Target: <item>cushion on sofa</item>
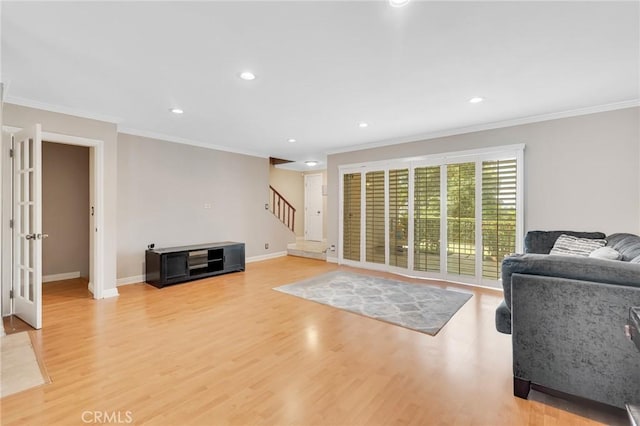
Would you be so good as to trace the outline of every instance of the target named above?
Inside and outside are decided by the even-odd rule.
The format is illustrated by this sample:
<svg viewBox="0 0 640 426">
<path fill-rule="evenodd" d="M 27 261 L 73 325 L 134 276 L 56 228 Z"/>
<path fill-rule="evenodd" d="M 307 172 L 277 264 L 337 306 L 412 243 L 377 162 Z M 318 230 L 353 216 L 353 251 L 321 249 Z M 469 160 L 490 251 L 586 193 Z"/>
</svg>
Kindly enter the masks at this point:
<svg viewBox="0 0 640 426">
<path fill-rule="evenodd" d="M 559 236 L 549 254 L 551 255 L 572 256 L 580 256 L 587 257 L 594 251 L 597 249 L 605 246 L 607 240 L 601 239 L 595 239 L 581 238 L 564 234 Z"/>
<path fill-rule="evenodd" d="M 606 234 L 599 232 L 586 232 L 564 231 L 530 231 L 525 235 L 524 248 L 525 253 L 549 254 L 559 236 L 563 234 L 581 238 L 598 239 L 604 239 Z"/>
<path fill-rule="evenodd" d="M 607 237 L 607 246 L 612 248 L 621 253 L 623 261 L 630 261 L 640 255 L 640 236 L 627 233 L 616 233 Z"/>
<path fill-rule="evenodd" d="M 623 259 L 621 253 L 610 247 L 600 247 L 589 254 L 589 257 L 612 260 L 615 261 Z"/>
</svg>

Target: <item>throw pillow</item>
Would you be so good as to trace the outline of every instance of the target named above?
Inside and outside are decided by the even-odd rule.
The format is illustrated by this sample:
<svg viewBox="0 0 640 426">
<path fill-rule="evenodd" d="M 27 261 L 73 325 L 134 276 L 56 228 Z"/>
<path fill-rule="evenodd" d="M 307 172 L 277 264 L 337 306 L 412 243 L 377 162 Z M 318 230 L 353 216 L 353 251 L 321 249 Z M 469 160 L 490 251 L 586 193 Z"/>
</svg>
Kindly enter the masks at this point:
<svg viewBox="0 0 640 426">
<path fill-rule="evenodd" d="M 559 236 L 549 254 L 554 255 L 577 256 L 588 257 L 590 253 L 597 249 L 605 246 L 607 240 L 599 239 L 592 239 L 580 238 L 564 234 Z"/>
<path fill-rule="evenodd" d="M 589 254 L 589 257 L 604 259 L 609 260 L 622 260 L 622 254 L 610 247 L 600 247 Z"/>
</svg>

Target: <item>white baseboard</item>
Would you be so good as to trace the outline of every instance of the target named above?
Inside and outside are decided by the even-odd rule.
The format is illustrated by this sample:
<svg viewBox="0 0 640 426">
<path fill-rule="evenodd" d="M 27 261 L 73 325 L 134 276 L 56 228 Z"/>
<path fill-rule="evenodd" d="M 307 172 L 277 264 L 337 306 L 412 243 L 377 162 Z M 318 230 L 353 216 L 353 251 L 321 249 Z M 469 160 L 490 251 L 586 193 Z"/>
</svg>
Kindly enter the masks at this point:
<svg viewBox="0 0 640 426">
<path fill-rule="evenodd" d="M 246 258 L 245 263 L 249 263 L 261 261 L 275 258 L 282 257 L 287 255 L 286 251 L 271 253 L 264 255 L 254 256 Z M 117 286 L 120 286 L 145 282 L 145 275 L 139 275 L 137 276 L 125 277 L 117 279 Z"/>
<path fill-rule="evenodd" d="M 137 275 L 139 276 L 134 276 L 121 278 L 117 279 L 117 286 L 130 285 L 128 284 L 144 283 L 145 279 L 144 275 Z"/>
<path fill-rule="evenodd" d="M 256 262 L 281 257 L 288 255 L 286 251 L 271 253 L 264 255 L 254 256 L 246 258 L 245 262 L 248 263 Z M 145 282 L 145 275 L 139 275 L 137 276 L 125 277 L 117 279 L 117 286 L 120 286 Z"/>
<path fill-rule="evenodd" d="M 282 252 L 276 252 L 263 255 L 254 256 L 246 258 L 245 263 L 250 263 L 255 262 L 282 257 L 286 256 L 288 252 L 284 251 L 280 251 Z"/>
<path fill-rule="evenodd" d="M 104 289 L 103 292 L 102 298 L 109 298 L 119 296 L 119 294 L 117 288 L 114 288 L 110 289 Z M 89 282 L 88 286 L 88 290 L 94 295 L 95 295 L 94 291 L 94 287 L 92 282 Z"/>
<path fill-rule="evenodd" d="M 119 296 L 119 292 L 118 292 L 117 288 L 113 288 L 109 289 L 104 289 L 102 294 L 103 298 L 108 298 L 115 297 Z"/>
<path fill-rule="evenodd" d="M 43 283 L 64 280 L 78 278 L 81 276 L 79 270 L 74 272 L 63 273 L 57 274 L 47 275 L 43 275 L 42 280 Z"/>
<path fill-rule="evenodd" d="M 326 259 L 327 262 L 330 263 L 336 263 L 336 264 L 338 263 L 338 259 L 337 257 L 333 257 L 327 256 Z"/>
</svg>

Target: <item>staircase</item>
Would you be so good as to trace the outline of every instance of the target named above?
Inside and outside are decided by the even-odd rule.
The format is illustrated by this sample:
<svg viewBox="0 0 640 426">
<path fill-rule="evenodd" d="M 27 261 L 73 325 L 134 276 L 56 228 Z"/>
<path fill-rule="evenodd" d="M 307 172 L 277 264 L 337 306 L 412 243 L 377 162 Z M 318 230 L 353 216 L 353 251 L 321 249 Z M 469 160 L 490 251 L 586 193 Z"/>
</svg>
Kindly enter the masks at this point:
<svg viewBox="0 0 640 426">
<path fill-rule="evenodd" d="M 295 217 L 296 209 L 276 190 L 271 185 L 269 186 L 270 192 L 270 198 L 271 202 L 270 209 L 273 214 L 286 226 L 293 232 L 295 228 Z"/>
<path fill-rule="evenodd" d="M 296 209 L 274 188 L 270 184 L 270 203 L 269 210 L 291 231 L 295 233 L 295 219 Z M 287 249 L 287 254 L 293 256 L 303 257 L 320 260 L 326 260 L 326 254 L 327 246 L 326 242 L 306 241 L 302 238 L 298 237 L 295 243 L 288 244 Z"/>
<path fill-rule="evenodd" d="M 295 243 L 290 243 L 287 247 L 287 254 L 291 256 L 303 257 L 320 260 L 326 260 L 327 244 L 326 242 L 312 241 L 306 241 L 302 238 L 298 238 Z"/>
</svg>

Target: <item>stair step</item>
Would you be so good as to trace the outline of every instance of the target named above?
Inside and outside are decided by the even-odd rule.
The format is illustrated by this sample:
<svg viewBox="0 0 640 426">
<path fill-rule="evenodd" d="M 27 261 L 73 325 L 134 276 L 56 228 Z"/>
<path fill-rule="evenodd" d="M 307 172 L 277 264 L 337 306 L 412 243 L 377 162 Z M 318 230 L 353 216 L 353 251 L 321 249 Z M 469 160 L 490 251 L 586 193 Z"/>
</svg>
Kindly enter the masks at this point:
<svg viewBox="0 0 640 426">
<path fill-rule="evenodd" d="M 307 258 L 321 260 L 326 260 L 326 253 L 321 252 L 304 250 L 292 248 L 287 248 L 287 255 Z"/>
</svg>

